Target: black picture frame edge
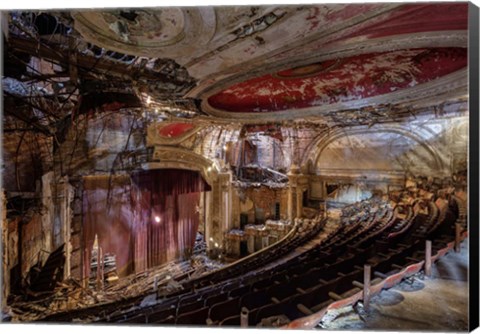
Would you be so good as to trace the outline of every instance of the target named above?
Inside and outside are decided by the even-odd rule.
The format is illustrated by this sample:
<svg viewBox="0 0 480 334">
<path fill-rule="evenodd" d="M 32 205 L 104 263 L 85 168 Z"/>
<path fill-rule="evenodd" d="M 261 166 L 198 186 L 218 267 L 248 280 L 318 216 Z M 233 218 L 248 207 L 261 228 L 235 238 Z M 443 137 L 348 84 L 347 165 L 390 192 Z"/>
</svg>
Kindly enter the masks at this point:
<svg viewBox="0 0 480 334">
<path fill-rule="evenodd" d="M 469 186 L 468 222 L 469 242 L 469 332 L 479 327 L 479 224 L 479 137 L 479 97 L 480 93 L 479 84 L 479 32 L 480 28 L 479 17 L 479 7 L 470 1 L 469 6 L 469 17 L 468 21 L 469 27 L 469 123 L 469 168 L 468 172 Z"/>
</svg>

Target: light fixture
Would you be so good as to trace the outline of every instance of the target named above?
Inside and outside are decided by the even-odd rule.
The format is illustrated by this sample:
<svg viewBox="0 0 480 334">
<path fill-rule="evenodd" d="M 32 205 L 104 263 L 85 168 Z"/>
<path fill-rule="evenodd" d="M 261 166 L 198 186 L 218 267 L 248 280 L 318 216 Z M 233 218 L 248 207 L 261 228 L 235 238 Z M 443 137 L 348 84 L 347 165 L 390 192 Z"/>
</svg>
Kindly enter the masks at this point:
<svg viewBox="0 0 480 334">
<path fill-rule="evenodd" d="M 213 241 L 213 238 L 211 237 L 210 236 L 209 241 Z"/>
<path fill-rule="evenodd" d="M 226 143 L 223 147 L 223 148 L 226 152 L 227 149 L 227 147 Z"/>
<path fill-rule="evenodd" d="M 159 216 L 155 216 L 154 220 L 155 220 L 156 223 L 160 223 L 161 219 Z"/>
<path fill-rule="evenodd" d="M 217 248 L 220 246 L 218 245 L 220 244 L 216 243 L 213 245 Z"/>
<path fill-rule="evenodd" d="M 209 173 L 212 169 L 210 165 L 207 169 L 207 170 Z"/>
<path fill-rule="evenodd" d="M 159 111 L 158 108 L 154 108 L 156 109 L 154 110 L 155 114 L 158 114 Z"/>
</svg>

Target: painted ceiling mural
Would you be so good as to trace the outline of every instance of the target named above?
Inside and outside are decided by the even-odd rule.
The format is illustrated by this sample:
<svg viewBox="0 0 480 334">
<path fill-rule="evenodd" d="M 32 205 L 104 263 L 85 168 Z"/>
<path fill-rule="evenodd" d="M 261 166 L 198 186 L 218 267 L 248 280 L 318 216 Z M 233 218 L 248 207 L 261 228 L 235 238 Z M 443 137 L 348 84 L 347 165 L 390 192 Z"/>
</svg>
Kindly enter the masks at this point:
<svg viewBox="0 0 480 334">
<path fill-rule="evenodd" d="M 350 119 L 349 124 L 361 122 L 365 124 L 390 119 L 390 112 L 412 114 L 401 108 L 405 102 L 415 101 L 418 113 L 426 111 L 432 101 L 449 99 L 457 93 L 465 99 L 467 84 L 468 6 L 466 2 L 412 4 L 390 3 L 244 6 L 204 7 L 124 8 L 93 10 L 74 10 L 64 13 L 14 14 L 13 18 L 41 36 L 41 45 L 17 32 L 18 28 L 11 29 L 8 44 L 16 52 L 33 53 L 32 64 L 44 61 L 46 66 L 52 63 L 59 68 L 67 68 L 70 53 L 67 35 L 74 34 L 79 79 L 85 92 L 80 103 L 80 113 L 98 109 L 111 110 L 140 107 L 144 103 L 164 107 L 164 113 L 176 117 L 210 116 L 237 120 L 247 124 L 291 120 L 298 117 L 322 117 L 325 122 L 347 125 L 342 119 Z M 163 135 L 155 131 L 155 137 L 173 141 L 185 136 L 177 129 Z M 23 94 L 24 89 L 10 87 L 21 81 L 12 79 L 7 89 Z M 73 88 L 72 82 L 55 87 L 63 93 Z M 339 111 L 355 113 L 354 117 L 332 117 Z M 20 61 L 12 56 L 6 69 L 13 69 Z M 361 109 L 375 105 L 376 115 Z M 54 89 L 43 83 L 49 94 L 55 94 Z M 70 111 L 78 103 L 69 103 Z M 47 70 L 48 75 L 56 75 L 53 70 Z M 49 51 L 58 47 L 58 53 Z"/>
<path fill-rule="evenodd" d="M 208 101 L 211 106 L 219 110 L 233 112 L 270 112 L 305 108 L 355 100 L 386 94 L 428 82 L 467 67 L 467 48 L 429 48 L 427 49 L 411 49 L 358 55 L 341 59 L 334 59 L 304 66 L 285 70 L 255 78 L 236 84 L 210 97 Z"/>
<path fill-rule="evenodd" d="M 406 5 L 395 11 L 386 20 L 370 25 L 363 29 L 360 29 L 348 37 L 361 36 L 367 36 L 370 38 L 375 38 L 403 34 L 433 31 L 464 30 L 468 30 L 468 6 L 464 3 L 445 3 L 440 5 L 438 4 L 413 4 Z"/>
</svg>

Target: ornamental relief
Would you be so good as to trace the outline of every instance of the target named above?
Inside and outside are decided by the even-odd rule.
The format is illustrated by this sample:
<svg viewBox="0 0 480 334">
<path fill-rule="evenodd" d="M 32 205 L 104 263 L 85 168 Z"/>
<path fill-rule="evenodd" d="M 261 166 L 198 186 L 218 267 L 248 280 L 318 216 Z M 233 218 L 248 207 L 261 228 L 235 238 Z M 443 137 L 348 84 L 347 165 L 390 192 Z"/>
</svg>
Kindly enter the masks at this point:
<svg viewBox="0 0 480 334">
<path fill-rule="evenodd" d="M 147 131 L 147 146 L 162 145 L 177 145 L 185 141 L 190 138 L 200 130 L 203 128 L 203 125 L 196 124 L 189 122 L 156 122 L 149 125 Z"/>
</svg>

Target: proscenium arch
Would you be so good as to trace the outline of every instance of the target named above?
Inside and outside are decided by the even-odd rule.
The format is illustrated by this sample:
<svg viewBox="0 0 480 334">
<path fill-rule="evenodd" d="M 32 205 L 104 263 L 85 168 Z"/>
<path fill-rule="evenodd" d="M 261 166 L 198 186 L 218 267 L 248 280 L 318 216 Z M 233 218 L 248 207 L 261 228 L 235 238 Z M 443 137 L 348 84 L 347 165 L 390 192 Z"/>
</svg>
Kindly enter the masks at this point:
<svg viewBox="0 0 480 334">
<path fill-rule="evenodd" d="M 214 225 L 220 221 L 219 210 L 215 210 L 214 201 L 221 198 L 221 187 L 218 186 L 218 170 L 215 166 L 214 162 L 194 152 L 177 147 L 167 146 L 154 146 L 153 161 L 148 163 L 142 164 L 142 169 L 145 170 L 170 169 L 170 168 L 187 170 L 198 171 L 206 182 L 211 186 L 211 190 L 207 196 L 205 205 L 209 216 L 204 222 L 205 226 L 205 238 L 207 246 L 207 253 L 211 251 L 214 247 L 212 242 L 207 241 L 212 235 L 216 238 L 214 234 Z"/>
<path fill-rule="evenodd" d="M 166 146 L 154 146 L 153 162 L 142 164 L 142 170 L 167 169 L 171 168 L 176 169 L 180 169 L 198 171 L 207 183 L 211 186 L 217 180 L 218 174 L 214 162 L 202 156 L 191 151 L 176 147 Z"/>
<path fill-rule="evenodd" d="M 444 171 L 445 167 L 437 151 L 431 145 L 427 143 L 425 139 L 411 132 L 411 130 L 398 127 L 390 127 L 374 128 L 376 127 L 369 128 L 363 127 L 359 128 L 339 129 L 321 136 L 311 144 L 302 161 L 302 166 L 316 166 L 321 155 L 325 148 L 331 143 L 339 139 L 350 135 L 373 134 L 381 132 L 384 133 L 394 133 L 408 138 L 414 141 L 424 148 L 430 155 L 433 159 L 434 163 L 433 169 L 440 171 Z M 304 172 L 311 172 L 309 169 Z"/>
</svg>

